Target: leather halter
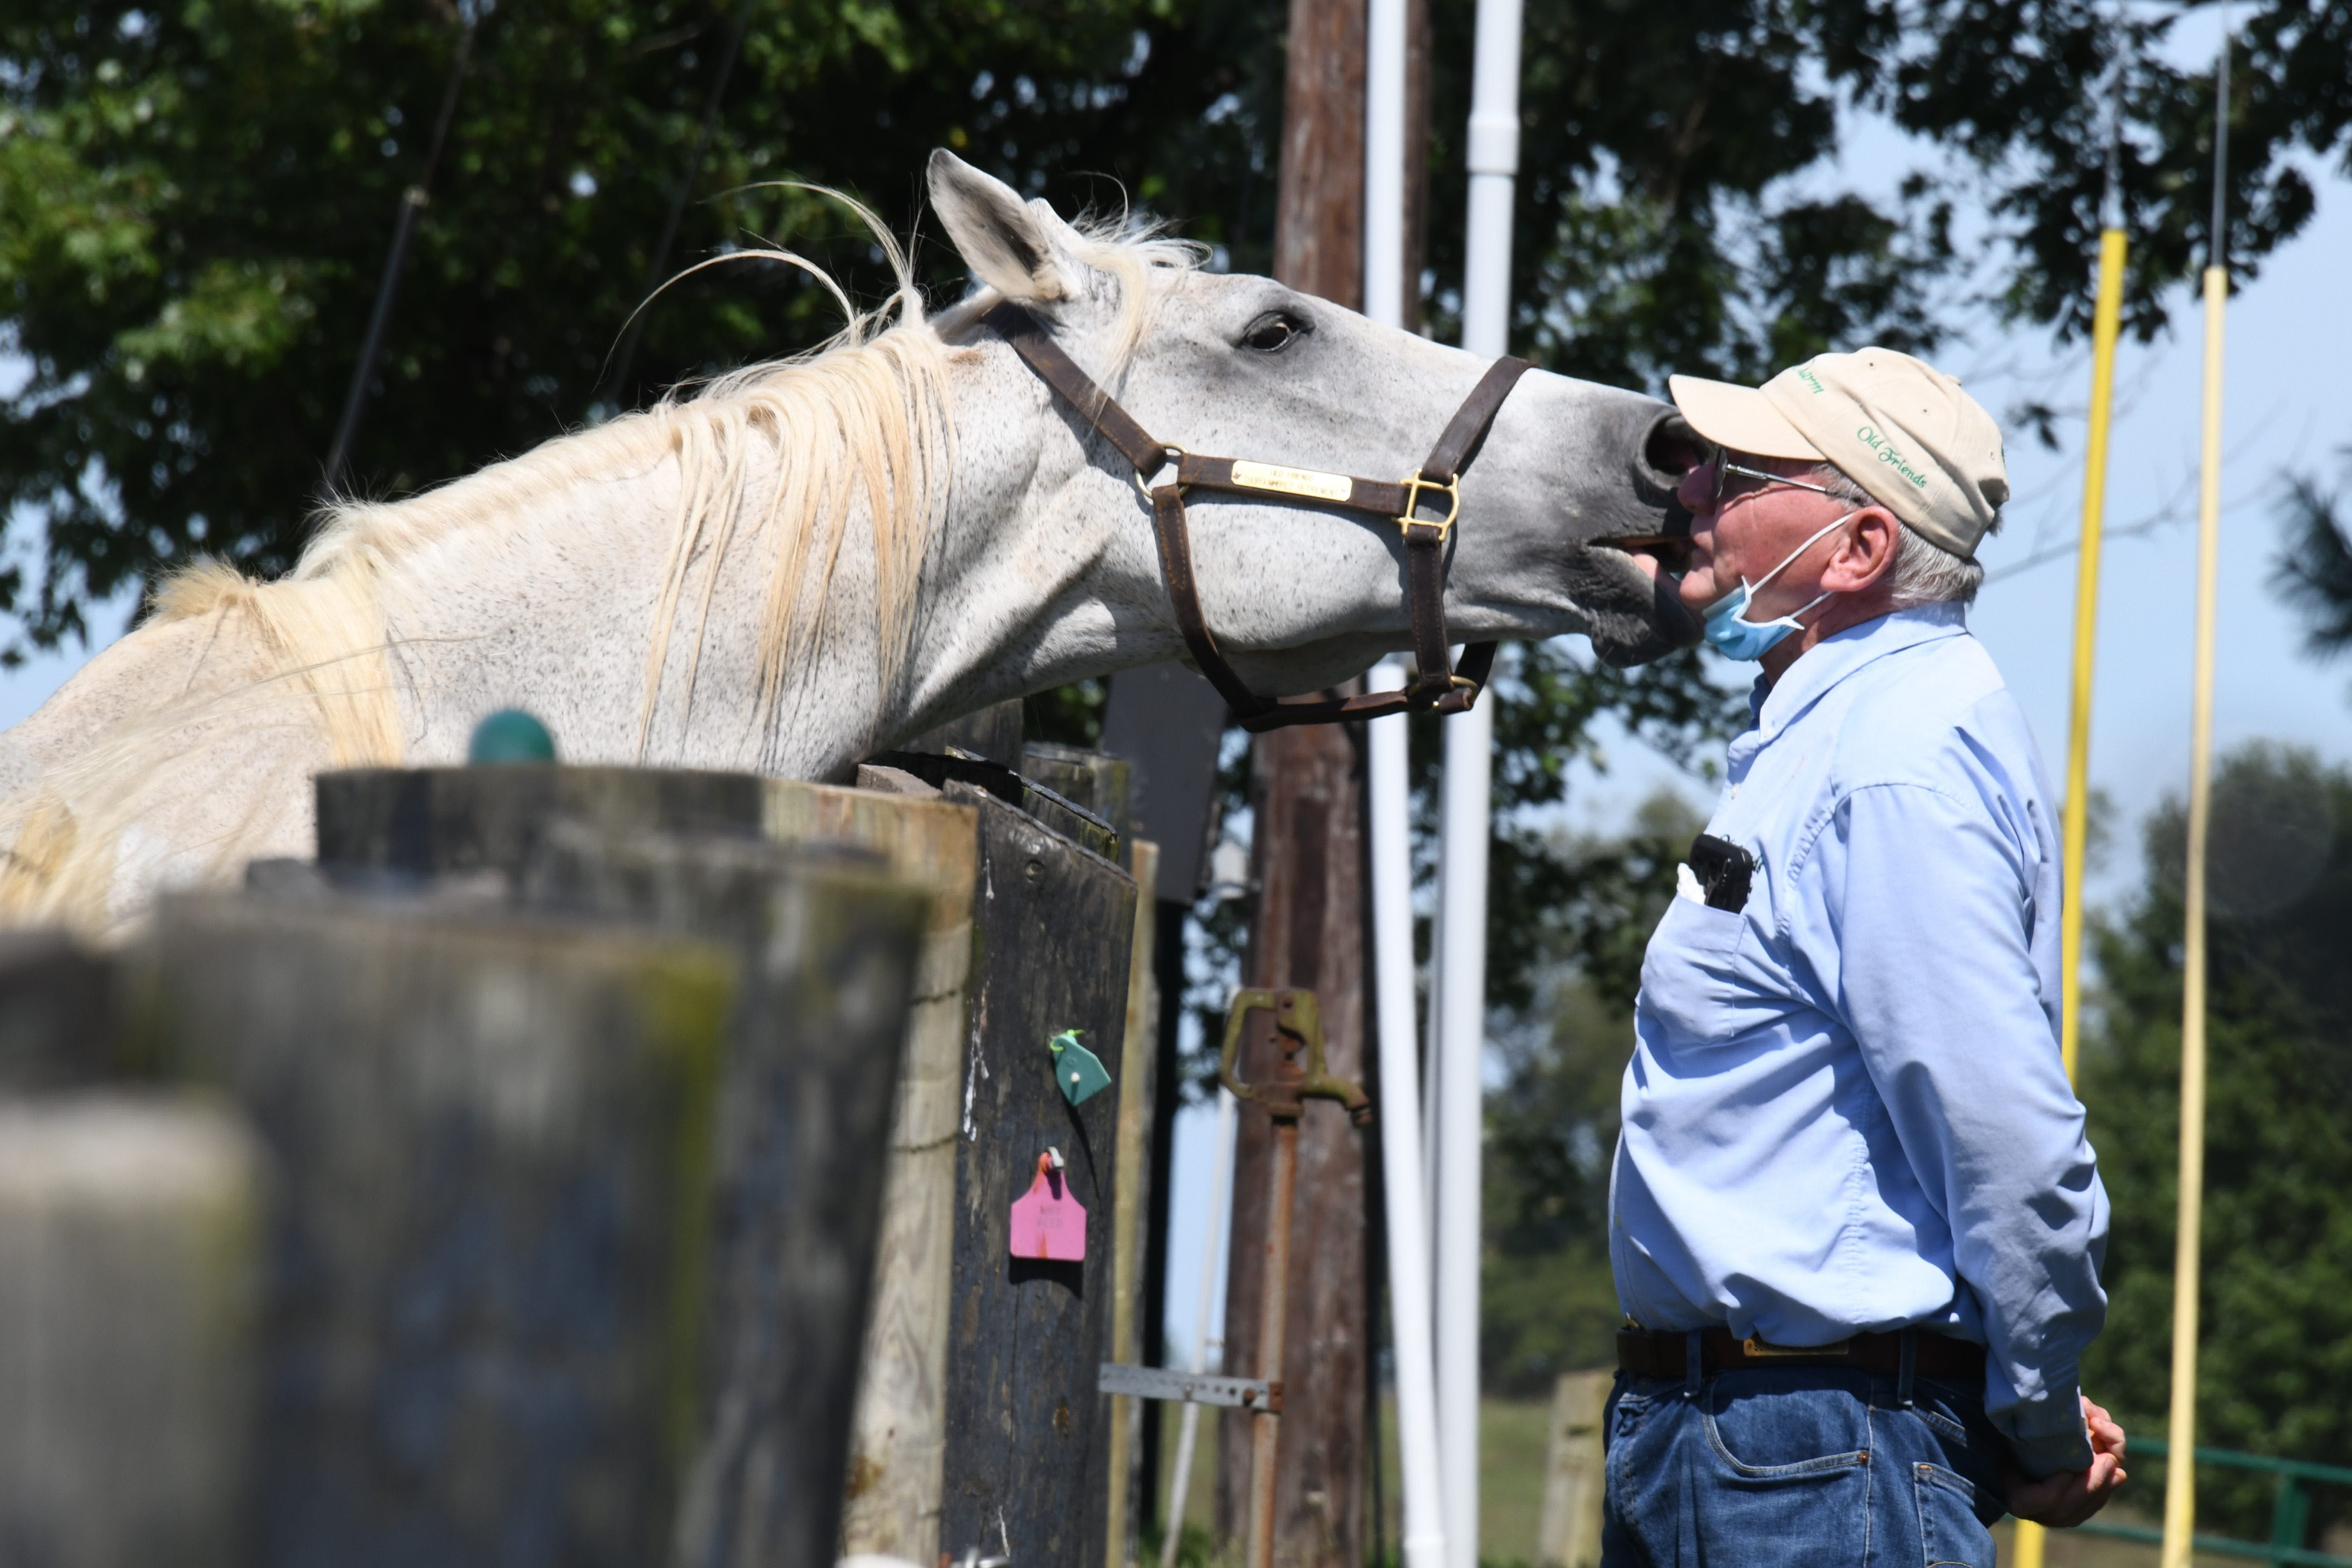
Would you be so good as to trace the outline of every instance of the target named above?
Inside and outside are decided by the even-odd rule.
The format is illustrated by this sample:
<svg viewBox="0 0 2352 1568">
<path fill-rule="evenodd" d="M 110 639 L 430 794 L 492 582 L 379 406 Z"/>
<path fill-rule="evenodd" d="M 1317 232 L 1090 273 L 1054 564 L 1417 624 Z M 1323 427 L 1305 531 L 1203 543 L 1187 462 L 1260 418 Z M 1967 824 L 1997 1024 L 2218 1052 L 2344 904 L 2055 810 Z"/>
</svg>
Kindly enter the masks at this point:
<svg viewBox="0 0 2352 1568">
<path fill-rule="evenodd" d="M 1226 700 L 1237 722 L 1253 733 L 1294 725 L 1370 719 L 1412 710 L 1458 713 L 1471 709 L 1491 670 L 1496 643 L 1468 644 L 1459 670 L 1450 666 L 1444 603 L 1445 544 L 1460 509 L 1459 479 L 1528 362 L 1508 356 L 1495 361 L 1465 399 L 1419 469 L 1403 480 L 1390 482 L 1195 454 L 1156 439 L 1058 346 L 1029 311 L 1007 300 L 982 317 L 1040 377 L 1135 468 L 1137 486 L 1151 502 L 1158 549 L 1179 628 L 1197 667 Z M 1251 691 L 1221 654 L 1205 621 L 1192 563 L 1182 496 L 1189 487 L 1327 506 L 1389 520 L 1401 526 L 1406 549 L 1408 612 L 1421 679 L 1411 688 L 1341 699 L 1274 699 Z M 1173 461 L 1174 480 L 1152 487 L 1145 482 Z M 1424 503 L 1446 507 L 1443 519 L 1417 516 Z"/>
</svg>

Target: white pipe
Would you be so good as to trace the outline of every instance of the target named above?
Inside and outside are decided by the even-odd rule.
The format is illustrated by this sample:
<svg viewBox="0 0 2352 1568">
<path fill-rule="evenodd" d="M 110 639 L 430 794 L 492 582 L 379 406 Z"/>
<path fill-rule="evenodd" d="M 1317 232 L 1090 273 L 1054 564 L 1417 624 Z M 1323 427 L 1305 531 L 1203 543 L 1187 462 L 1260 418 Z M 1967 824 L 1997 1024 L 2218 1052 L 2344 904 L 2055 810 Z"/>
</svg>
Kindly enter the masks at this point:
<svg viewBox="0 0 2352 1568">
<path fill-rule="evenodd" d="M 1467 133 L 1467 165 L 1470 182 L 1463 308 L 1463 347 L 1483 357 L 1495 358 L 1507 352 L 1513 193 L 1519 141 L 1518 88 L 1521 27 L 1521 0 L 1477 0 L 1472 110 Z"/>
<path fill-rule="evenodd" d="M 1485 701 L 1471 711 L 1446 720 L 1442 811 L 1444 902 L 1447 916 L 1434 943 L 1443 971 L 1438 1203 L 1434 1216 L 1436 1270 L 1437 1388 L 1448 1568 L 1477 1568 L 1479 1366 L 1484 1005 L 1491 710 Z"/>
<path fill-rule="evenodd" d="M 1404 176 L 1406 157 L 1407 0 L 1369 0 L 1367 14 L 1363 291 L 1363 314 L 1380 325 L 1401 326 L 1403 319 Z"/>
<path fill-rule="evenodd" d="M 1434 894 L 1431 930 L 1432 950 L 1427 970 L 1423 1060 L 1423 1214 L 1433 1218 L 1433 1229 L 1423 1239 L 1433 1248 L 1433 1218 L 1437 1212 L 1437 1181 L 1440 1119 L 1442 1110 L 1440 1037 L 1442 997 L 1439 956 L 1435 951 L 1436 932 L 1443 929 L 1442 890 Z M 1435 1260 L 1433 1249 L 1429 1258 L 1430 1277 L 1434 1279 Z"/>
<path fill-rule="evenodd" d="M 1444 1568 L 1444 1537 L 1440 1496 L 1427 1214 L 1434 1195 L 1426 1186 L 1414 992 L 1407 723 L 1400 715 L 1369 724 L 1369 792 L 1376 1019 L 1383 1102 L 1382 1146 L 1403 1521 L 1402 1568 Z M 1369 0 L 1367 15 L 1363 311 L 1375 323 L 1400 328 L 1403 323 L 1407 60 L 1407 0 Z M 1371 671 L 1370 689 L 1397 689 L 1406 684 L 1403 664 L 1389 658 Z"/>
<path fill-rule="evenodd" d="M 1493 700 L 1490 695 L 1471 711 L 1446 719 L 1440 873 L 1442 920 L 1434 943 L 1441 988 L 1438 1205 L 1434 1214 L 1439 1422 L 1447 1568 L 1477 1568 L 1481 1194 L 1483 1115 L 1484 994 Z M 1520 0 L 1477 0 L 1472 111 L 1466 138 L 1469 188 L 1463 305 L 1463 347 L 1485 359 L 1500 356 L 1508 349 L 1512 212 L 1518 143 L 1518 85 L 1522 22 Z"/>
<path fill-rule="evenodd" d="M 1408 834 L 1408 721 L 1401 715 L 1370 721 L 1368 726 L 1368 764 L 1375 994 L 1382 1125 L 1381 1131 L 1403 1522 L 1402 1568 L 1444 1568 L 1444 1536 L 1442 1522 L 1428 1254 L 1423 1219 L 1412 940 L 1412 879 Z M 1399 689 L 1406 684 L 1403 664 L 1389 658 L 1374 668 L 1369 684 L 1373 690 Z"/>
<path fill-rule="evenodd" d="M 1232 1164 L 1237 1103 L 1231 1093 L 1220 1087 L 1211 1198 L 1198 1290 L 1190 1370 L 1196 1375 L 1207 1372 L 1206 1354 L 1214 1288 L 1217 1284 L 1229 1206 L 1227 1189 Z M 1188 1500 L 1201 1408 L 1199 1403 L 1187 1400 L 1182 1409 L 1160 1556 L 1160 1568 L 1174 1568 Z"/>
</svg>

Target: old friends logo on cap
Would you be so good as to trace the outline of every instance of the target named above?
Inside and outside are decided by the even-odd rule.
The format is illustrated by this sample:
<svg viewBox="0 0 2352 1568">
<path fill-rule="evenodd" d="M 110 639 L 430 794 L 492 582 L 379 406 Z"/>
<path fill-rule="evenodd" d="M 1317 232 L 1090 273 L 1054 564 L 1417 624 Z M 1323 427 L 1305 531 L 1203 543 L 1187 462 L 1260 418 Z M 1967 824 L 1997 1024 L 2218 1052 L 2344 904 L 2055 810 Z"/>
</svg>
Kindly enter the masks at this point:
<svg viewBox="0 0 2352 1568">
<path fill-rule="evenodd" d="M 1824 354 L 1783 373 L 1759 389 L 1759 396 L 1810 445 L 1922 535 L 1961 556 L 1971 556 L 2009 493 L 2000 431 L 1988 413 L 1952 379 L 1908 354 L 1874 346 L 1848 354 Z"/>
<path fill-rule="evenodd" d="M 1879 462 L 1889 467 L 1900 479 L 1924 492 L 1928 487 L 1928 474 L 1911 465 L 1899 446 L 1866 420 L 1855 429 L 1854 436 L 1862 444 L 1874 452 Z M 1810 364 L 1794 368 L 1793 374 L 1816 395 L 1828 395 L 1828 390 Z"/>
</svg>

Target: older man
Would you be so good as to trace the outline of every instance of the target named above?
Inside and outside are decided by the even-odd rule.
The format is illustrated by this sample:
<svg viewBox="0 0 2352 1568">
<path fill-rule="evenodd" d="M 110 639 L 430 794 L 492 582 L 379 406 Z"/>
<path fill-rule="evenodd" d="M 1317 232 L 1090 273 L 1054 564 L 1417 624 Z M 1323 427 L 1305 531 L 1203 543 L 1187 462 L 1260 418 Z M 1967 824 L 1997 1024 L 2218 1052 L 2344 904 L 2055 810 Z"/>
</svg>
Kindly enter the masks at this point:
<svg viewBox="0 0 2352 1568">
<path fill-rule="evenodd" d="M 1730 744 L 1724 792 L 1647 951 L 1612 1190 L 1612 1260 L 1626 1323 L 1608 1426 L 1606 1563 L 1853 1565 L 1993 1563 L 1989 1526 L 2005 1510 L 2054 1525 L 2080 1523 L 2122 1482 L 2123 1432 L 2077 1389 L 2078 1359 L 2105 1318 L 2098 1278 L 2108 1209 L 2058 1047 L 2059 832 L 2026 721 L 1964 617 L 1983 574 L 1974 554 L 2008 494 L 1999 429 L 1957 382 L 1911 356 L 1876 348 L 1817 357 L 1757 389 L 1675 376 L 1672 395 L 1717 455 L 1683 482 L 1693 534 L 1678 592 L 1722 654 L 1761 663 L 1749 728 Z"/>
</svg>

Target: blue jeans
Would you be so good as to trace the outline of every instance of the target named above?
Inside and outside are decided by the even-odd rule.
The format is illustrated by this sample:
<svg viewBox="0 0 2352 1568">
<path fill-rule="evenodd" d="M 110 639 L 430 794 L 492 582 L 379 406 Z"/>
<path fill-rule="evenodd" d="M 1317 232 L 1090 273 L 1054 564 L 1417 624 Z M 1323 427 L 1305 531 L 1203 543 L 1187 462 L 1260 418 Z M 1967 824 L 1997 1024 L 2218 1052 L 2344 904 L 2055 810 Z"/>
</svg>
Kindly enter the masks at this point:
<svg viewBox="0 0 2352 1568">
<path fill-rule="evenodd" d="M 2001 1516 L 2000 1468 L 2006 1444 L 1983 1415 L 1981 1391 L 1918 1378 L 1906 1405 L 1897 1377 L 1830 1366 L 1727 1371 L 1703 1380 L 1618 1377 L 1604 1416 L 1606 1493 L 1602 1553 L 1604 1568 L 1994 1568 L 1995 1552 L 1988 1526 Z"/>
</svg>

